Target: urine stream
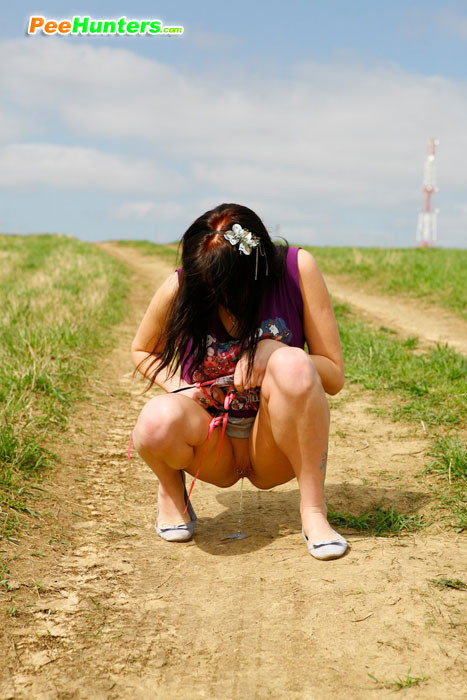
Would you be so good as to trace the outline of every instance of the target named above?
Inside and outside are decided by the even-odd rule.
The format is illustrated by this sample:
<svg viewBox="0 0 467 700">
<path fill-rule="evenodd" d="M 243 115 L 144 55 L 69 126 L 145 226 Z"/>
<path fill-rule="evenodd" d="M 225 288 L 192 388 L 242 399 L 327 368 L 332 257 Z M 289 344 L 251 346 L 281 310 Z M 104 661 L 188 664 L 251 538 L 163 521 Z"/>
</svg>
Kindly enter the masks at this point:
<svg viewBox="0 0 467 700">
<path fill-rule="evenodd" d="M 231 534 L 221 537 L 221 541 L 228 540 L 237 540 L 246 538 L 248 536 L 242 531 L 243 519 L 243 503 L 244 483 L 244 479 L 242 476 L 240 490 L 239 509 L 238 524 L 237 531 Z"/>
</svg>

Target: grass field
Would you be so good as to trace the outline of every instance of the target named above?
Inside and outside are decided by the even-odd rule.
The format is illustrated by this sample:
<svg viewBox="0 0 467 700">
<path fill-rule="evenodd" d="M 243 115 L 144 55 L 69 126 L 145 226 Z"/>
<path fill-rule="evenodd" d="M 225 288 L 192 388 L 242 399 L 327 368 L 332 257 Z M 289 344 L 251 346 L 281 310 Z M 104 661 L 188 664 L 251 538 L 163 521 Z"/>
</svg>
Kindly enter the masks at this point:
<svg viewBox="0 0 467 700">
<path fill-rule="evenodd" d="M 395 421 L 403 421 L 424 426 L 433 439 L 432 458 L 427 464 L 426 472 L 435 475 L 431 485 L 433 494 L 453 525 L 462 528 L 467 527 L 467 451 L 462 438 L 467 424 L 467 359 L 449 348 L 439 346 L 427 352 L 420 353 L 417 348 L 418 342 L 416 338 L 398 339 L 386 328 L 376 330 L 359 320 L 346 305 L 334 303 L 334 307 L 339 327 L 346 369 L 346 381 L 375 393 L 375 411 L 382 415 L 388 415 Z"/>
<path fill-rule="evenodd" d="M 10 536 L 18 525 L 18 512 L 33 514 L 32 496 L 39 491 L 35 479 L 54 462 L 54 456 L 46 447 L 46 441 L 65 426 L 74 403 L 82 397 L 89 371 L 97 365 L 111 342 L 110 327 L 122 318 L 125 308 L 126 268 L 93 246 L 67 237 L 50 235 L 30 236 L 2 236 L 0 240 L 0 284 L 3 312 L 0 323 L 0 401 L 3 407 L 0 429 L 0 535 Z"/>
<path fill-rule="evenodd" d="M 447 308 L 467 319 L 467 286 L 466 281 L 467 259 L 467 250 L 450 250 L 434 248 L 400 249 L 311 247 L 303 246 L 313 254 L 324 273 L 338 275 L 347 279 L 365 283 L 368 288 L 390 294 L 405 295 Z"/>
<path fill-rule="evenodd" d="M 404 418 L 415 422 L 422 420 L 428 425 L 455 426 L 465 424 L 467 419 L 465 396 L 467 391 L 467 359 L 449 348 L 439 346 L 427 352 L 419 353 L 417 338 L 397 339 L 390 330 L 382 327 L 376 331 L 358 319 L 345 304 L 334 303 L 334 308 L 339 326 L 345 361 L 347 382 L 356 383 L 365 388 L 385 395 L 389 393 L 401 397 L 396 405 L 387 408 L 392 418 L 397 420 Z"/>
</svg>

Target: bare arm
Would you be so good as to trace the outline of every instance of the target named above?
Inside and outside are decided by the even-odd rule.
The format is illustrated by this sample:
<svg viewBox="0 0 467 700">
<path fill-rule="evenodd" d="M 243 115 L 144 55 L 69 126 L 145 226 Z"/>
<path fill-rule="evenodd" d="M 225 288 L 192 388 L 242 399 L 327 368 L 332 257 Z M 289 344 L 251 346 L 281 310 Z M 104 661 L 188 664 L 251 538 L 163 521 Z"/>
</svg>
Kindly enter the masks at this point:
<svg viewBox="0 0 467 700">
<path fill-rule="evenodd" d="M 298 254 L 298 265 L 301 291 L 304 305 L 304 331 L 310 354 L 323 385 L 324 390 L 331 395 L 337 394 L 342 388 L 344 381 L 344 369 L 338 329 L 329 295 L 322 275 L 312 255 L 301 248 Z M 272 353 L 284 346 L 282 342 L 272 338 L 259 341 L 255 355 L 255 361 L 251 375 L 247 378 L 247 368 L 248 360 L 246 351 L 236 365 L 234 382 L 237 390 L 241 391 L 261 385 L 268 361 Z"/>
<path fill-rule="evenodd" d="M 172 301 L 178 290 L 178 276 L 176 272 L 169 277 L 155 293 L 143 318 L 131 346 L 132 359 L 136 367 L 141 361 L 142 363 L 138 370 L 144 376 L 149 376 L 145 373 L 149 370 L 150 363 L 155 358 L 151 353 L 162 331 L 167 320 L 167 315 Z M 168 392 L 189 385 L 177 375 L 168 378 L 168 368 L 156 375 L 156 384 Z M 151 372 L 155 371 L 152 365 Z"/>
<path fill-rule="evenodd" d="M 323 277 L 313 256 L 307 251 L 300 249 L 298 255 L 298 264 L 301 290 L 304 304 L 304 329 L 309 351 L 326 392 L 332 395 L 336 394 L 342 389 L 344 382 L 344 368 L 339 333 L 330 298 Z"/>
</svg>

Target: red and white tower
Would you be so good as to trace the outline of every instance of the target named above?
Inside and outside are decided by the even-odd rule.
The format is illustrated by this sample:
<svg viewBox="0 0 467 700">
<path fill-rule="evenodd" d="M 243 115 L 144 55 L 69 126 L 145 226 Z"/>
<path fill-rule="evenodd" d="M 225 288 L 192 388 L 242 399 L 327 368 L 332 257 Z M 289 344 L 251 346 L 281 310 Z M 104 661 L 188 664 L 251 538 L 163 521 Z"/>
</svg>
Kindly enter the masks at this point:
<svg viewBox="0 0 467 700">
<path fill-rule="evenodd" d="M 440 191 L 436 184 L 436 173 L 435 150 L 439 143 L 437 139 L 432 138 L 428 142 L 426 155 L 424 164 L 423 177 L 422 204 L 418 219 L 418 223 L 416 237 L 416 242 L 417 246 L 429 247 L 436 245 L 437 233 L 437 219 L 438 209 L 433 209 L 434 199 L 434 193 Z"/>
</svg>

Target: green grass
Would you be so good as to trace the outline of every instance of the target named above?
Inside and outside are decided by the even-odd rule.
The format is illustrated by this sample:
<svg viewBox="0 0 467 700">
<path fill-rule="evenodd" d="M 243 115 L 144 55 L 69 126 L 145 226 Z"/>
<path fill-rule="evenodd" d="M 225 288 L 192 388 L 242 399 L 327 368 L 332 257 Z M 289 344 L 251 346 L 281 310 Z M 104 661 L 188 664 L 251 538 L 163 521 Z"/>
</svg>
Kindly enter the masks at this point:
<svg viewBox="0 0 467 700">
<path fill-rule="evenodd" d="M 430 583 L 438 588 L 443 589 L 467 590 L 467 585 L 462 580 L 458 579 L 453 579 L 440 577 L 440 578 L 429 579 Z"/>
<path fill-rule="evenodd" d="M 65 426 L 74 403 L 81 398 L 90 372 L 102 359 L 102 354 L 112 343 L 110 328 L 124 316 L 126 288 L 126 268 L 94 246 L 68 237 L 51 235 L 17 236 L 0 235 L 0 289 L 3 311 L 0 321 L 0 401 L 4 409 L 0 424 L 0 536 L 12 537 L 18 528 L 17 513 L 36 515 L 31 503 L 39 488 L 33 484 L 44 470 L 54 463 L 55 457 L 46 446 L 46 441 Z"/>
<path fill-rule="evenodd" d="M 118 240 L 113 242 L 120 246 L 133 248 L 144 255 L 160 257 L 176 265 L 181 265 L 180 256 L 178 253 L 178 243 L 166 244 L 158 244 L 147 241 Z"/>
<path fill-rule="evenodd" d="M 465 485 L 447 485 L 444 483 L 441 485 L 431 485 L 431 490 L 433 495 L 436 500 L 441 511 L 442 520 L 446 523 L 458 528 L 462 531 L 467 529 L 467 502 Z"/>
<path fill-rule="evenodd" d="M 393 681 L 381 681 L 374 675 L 368 672 L 368 676 L 380 686 L 380 688 L 392 689 L 398 691 L 420 685 L 420 683 L 428 681 L 428 679 L 422 671 L 419 676 L 415 677 L 410 675 L 410 668 L 405 677 L 399 677 Z"/>
<path fill-rule="evenodd" d="M 438 439 L 431 448 L 430 455 L 434 459 L 425 467 L 425 473 L 433 474 L 436 478 L 436 482 L 431 487 L 439 505 L 444 512 L 443 519 L 452 520 L 454 525 L 462 529 L 467 528 L 467 499 L 466 495 L 467 487 L 467 445 L 456 435 L 447 435 Z"/>
<path fill-rule="evenodd" d="M 447 308 L 467 319 L 467 286 L 465 282 L 465 271 L 467 267 L 467 250 L 450 250 L 437 248 L 401 249 L 311 247 L 303 246 L 313 254 L 324 273 L 337 275 L 366 284 L 367 288 L 390 294 L 405 295 Z"/>
<path fill-rule="evenodd" d="M 416 339 L 399 340 L 390 332 L 383 328 L 375 330 L 359 320 L 345 304 L 334 304 L 342 342 L 347 382 L 375 392 L 375 412 L 381 415 L 388 414 L 395 421 L 403 420 L 424 425 L 434 441 L 431 454 L 433 459 L 426 469 L 438 478 L 430 487 L 444 521 L 456 527 L 467 528 L 466 481 L 466 447 L 461 438 L 461 431 L 467 422 L 467 359 L 448 348 L 439 346 L 427 352 L 419 352 Z M 439 431 L 450 433 L 439 438 Z"/>
<path fill-rule="evenodd" d="M 343 527 L 356 530 L 361 532 L 365 531 L 377 536 L 383 536 L 417 531 L 424 526 L 424 519 L 422 515 L 412 514 L 402 514 L 397 512 L 392 505 L 387 509 L 377 506 L 357 516 L 336 511 L 332 507 L 328 506 L 328 518 L 330 523 L 338 527 Z"/>
<path fill-rule="evenodd" d="M 4 562 L 0 560 L 0 589 L 5 587 L 8 583 L 8 573 L 7 568 Z"/>
<path fill-rule="evenodd" d="M 392 683 L 396 690 L 400 690 L 418 685 L 423 682 L 427 681 L 427 678 L 423 672 L 422 672 L 420 676 L 416 677 L 410 676 L 410 670 L 404 678 L 398 678 Z"/>
<path fill-rule="evenodd" d="M 446 436 L 439 439 L 433 446 L 430 452 L 430 456 L 434 458 L 430 464 L 426 467 L 426 471 L 434 473 L 439 476 L 444 476 L 450 482 L 460 480 L 467 481 L 467 445 L 457 436 Z"/>
<path fill-rule="evenodd" d="M 339 326 L 343 350 L 347 383 L 358 383 L 361 387 L 386 395 L 390 394 L 400 399 L 386 408 L 394 420 L 404 419 L 417 422 L 423 420 L 426 425 L 464 425 L 467 417 L 467 359 L 449 348 L 439 346 L 427 352 L 418 352 L 416 339 L 399 340 L 384 329 L 374 330 L 352 313 L 347 305 L 335 303 L 334 307 Z"/>
</svg>

